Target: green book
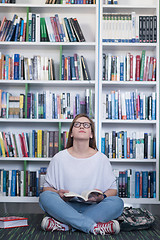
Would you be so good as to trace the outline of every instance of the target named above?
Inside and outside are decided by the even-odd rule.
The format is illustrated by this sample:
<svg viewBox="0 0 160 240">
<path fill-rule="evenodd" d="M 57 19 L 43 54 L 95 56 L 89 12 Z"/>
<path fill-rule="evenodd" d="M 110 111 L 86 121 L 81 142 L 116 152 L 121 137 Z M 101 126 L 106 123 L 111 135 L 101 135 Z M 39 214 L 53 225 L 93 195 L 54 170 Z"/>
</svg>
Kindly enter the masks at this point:
<svg viewBox="0 0 160 240">
<path fill-rule="evenodd" d="M 27 14 L 26 27 L 26 43 L 28 41 L 28 37 L 29 25 L 29 8 L 27 6 Z"/>
<path fill-rule="evenodd" d="M 143 81 L 144 70 L 145 60 L 145 50 L 143 50 L 142 53 L 141 61 L 140 74 L 140 81 Z"/>
<path fill-rule="evenodd" d="M 47 32 L 46 25 L 45 18 L 41 18 L 44 20 L 42 20 L 43 22 L 44 36 L 44 41 L 47 42 L 48 40 Z"/>
<path fill-rule="evenodd" d="M 44 33 L 43 22 L 43 18 L 40 18 L 40 30 L 41 38 L 41 42 L 44 42 Z"/>
<path fill-rule="evenodd" d="M 28 41 L 31 42 L 32 40 L 32 13 L 29 13 L 29 17 L 28 30 Z"/>
</svg>

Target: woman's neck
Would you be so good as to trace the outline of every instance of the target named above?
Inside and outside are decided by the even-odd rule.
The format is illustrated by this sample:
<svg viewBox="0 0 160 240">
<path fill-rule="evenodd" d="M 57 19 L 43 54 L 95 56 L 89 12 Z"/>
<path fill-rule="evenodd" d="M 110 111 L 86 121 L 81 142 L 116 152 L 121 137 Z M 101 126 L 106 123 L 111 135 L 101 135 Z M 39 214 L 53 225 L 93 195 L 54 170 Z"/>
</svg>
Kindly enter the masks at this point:
<svg viewBox="0 0 160 240">
<path fill-rule="evenodd" d="M 89 146 L 89 142 L 87 145 L 86 141 L 76 141 L 74 142 L 72 147 L 68 149 L 69 153 L 73 156 L 79 158 L 86 158 L 91 156 L 95 154 L 97 151 L 90 147 Z"/>
</svg>

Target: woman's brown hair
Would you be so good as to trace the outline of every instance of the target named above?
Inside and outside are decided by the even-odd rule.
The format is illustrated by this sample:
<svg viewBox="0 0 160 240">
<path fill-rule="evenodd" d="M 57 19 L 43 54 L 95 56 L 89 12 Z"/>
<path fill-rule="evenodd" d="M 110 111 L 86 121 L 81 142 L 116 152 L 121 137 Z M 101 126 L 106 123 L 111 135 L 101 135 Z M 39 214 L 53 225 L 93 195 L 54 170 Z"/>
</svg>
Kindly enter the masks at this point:
<svg viewBox="0 0 160 240">
<path fill-rule="evenodd" d="M 70 127 L 68 136 L 67 147 L 66 147 L 67 149 L 73 146 L 73 137 L 71 137 L 73 127 L 74 123 L 75 121 L 76 123 L 76 120 L 82 117 L 85 117 L 90 121 L 91 125 L 91 129 L 93 137 L 91 139 L 90 137 L 89 143 L 89 147 L 90 147 L 97 150 L 96 142 L 95 133 L 95 128 L 94 123 L 87 115 L 83 114 L 78 114 L 73 120 Z"/>
</svg>

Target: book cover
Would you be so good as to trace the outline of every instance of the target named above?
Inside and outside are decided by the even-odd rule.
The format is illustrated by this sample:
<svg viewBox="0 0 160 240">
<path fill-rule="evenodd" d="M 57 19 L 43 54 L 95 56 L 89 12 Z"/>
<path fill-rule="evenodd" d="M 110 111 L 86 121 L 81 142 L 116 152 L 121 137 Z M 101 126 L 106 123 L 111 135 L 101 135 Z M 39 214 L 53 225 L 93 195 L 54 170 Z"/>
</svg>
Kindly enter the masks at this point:
<svg viewBox="0 0 160 240">
<path fill-rule="evenodd" d="M 28 218 L 21 217 L 15 216 L 10 216 L 8 217 L 0 217 L 0 228 L 10 228 L 19 227 L 28 226 Z"/>
</svg>

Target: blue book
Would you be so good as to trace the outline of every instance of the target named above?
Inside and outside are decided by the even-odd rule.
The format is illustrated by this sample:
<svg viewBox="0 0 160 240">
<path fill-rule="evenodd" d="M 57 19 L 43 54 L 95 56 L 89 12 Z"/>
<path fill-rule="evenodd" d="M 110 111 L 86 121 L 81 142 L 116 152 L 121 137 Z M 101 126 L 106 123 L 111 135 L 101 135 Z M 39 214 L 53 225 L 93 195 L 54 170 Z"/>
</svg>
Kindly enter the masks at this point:
<svg viewBox="0 0 160 240">
<path fill-rule="evenodd" d="M 9 56 L 7 53 L 5 56 L 5 80 L 8 80 L 9 75 L 8 77 L 9 65 Z"/>
<path fill-rule="evenodd" d="M 156 198 L 156 171 L 153 171 L 153 198 Z M 151 183 L 152 183 L 152 182 L 151 181 Z"/>
<path fill-rule="evenodd" d="M 58 14 L 55 14 L 55 18 L 57 23 L 57 26 L 60 38 L 61 42 L 64 42 L 63 35 L 60 23 Z"/>
<path fill-rule="evenodd" d="M 64 80 L 64 76 L 65 62 L 65 58 L 63 54 L 62 57 L 62 67 L 61 76 L 61 80 Z"/>
<path fill-rule="evenodd" d="M 139 198 L 140 196 L 140 173 L 141 172 L 137 171 L 135 173 L 135 198 Z"/>
<path fill-rule="evenodd" d="M 142 198 L 148 198 L 148 171 L 142 171 Z"/>
<path fill-rule="evenodd" d="M 101 140 L 101 151 L 104 155 L 105 153 L 105 137 L 102 137 Z"/>
<path fill-rule="evenodd" d="M 126 160 L 127 156 L 127 131 L 124 131 L 124 157 Z"/>
<path fill-rule="evenodd" d="M 58 107 L 57 100 L 57 94 L 55 94 L 55 119 L 58 119 L 58 108 L 57 105 Z"/>
<path fill-rule="evenodd" d="M 72 80 L 76 80 L 76 75 L 74 63 L 74 57 L 72 57 L 74 56 L 70 57 L 70 61 L 71 69 Z"/>
<path fill-rule="evenodd" d="M 15 32 L 15 36 L 14 41 L 17 41 L 18 37 L 19 27 L 19 22 L 16 23 Z"/>
<path fill-rule="evenodd" d="M 10 28 L 6 37 L 5 41 L 10 41 L 12 37 L 15 27 L 16 26 L 15 21 L 18 17 L 15 13 L 14 15 L 10 25 Z"/>
<path fill-rule="evenodd" d="M 125 104 L 126 108 L 126 115 L 128 121 L 130 119 L 129 108 L 129 94 L 130 93 L 126 92 Z"/>
<path fill-rule="evenodd" d="M 154 93 L 156 92 L 152 93 L 152 120 L 156 120 L 156 93 Z"/>
<path fill-rule="evenodd" d="M 68 69 L 68 80 L 72 80 L 71 75 L 71 60 L 69 55 L 68 58 L 68 67 L 67 65 Z"/>
<path fill-rule="evenodd" d="M 3 172 L 3 195 L 6 196 L 7 187 L 6 185 L 7 179 L 7 175 L 6 177 L 7 173 L 6 175 L 6 170 L 2 170 Z"/>
<path fill-rule="evenodd" d="M 112 105 L 111 98 L 111 94 L 109 94 L 108 97 L 108 119 L 112 119 Z"/>
<path fill-rule="evenodd" d="M 153 137 L 153 159 L 156 159 L 156 139 L 157 138 Z"/>
<path fill-rule="evenodd" d="M 130 93 L 131 97 L 131 104 L 130 105 L 131 109 L 130 114 L 131 112 L 131 120 L 134 120 L 134 92 L 132 92 Z"/>
<path fill-rule="evenodd" d="M 35 130 L 32 130 L 32 157 L 35 157 Z"/>
<path fill-rule="evenodd" d="M 133 138 L 130 137 L 130 158 L 133 159 Z"/>
<path fill-rule="evenodd" d="M 124 62 L 121 61 L 120 64 L 120 81 L 124 81 Z"/>
<path fill-rule="evenodd" d="M 118 119 L 118 91 L 116 91 L 115 94 L 115 119 Z"/>
<path fill-rule="evenodd" d="M 18 54 L 14 54 L 14 80 L 19 80 L 19 59 L 20 55 Z"/>
<path fill-rule="evenodd" d="M 143 100 L 142 95 L 141 93 L 140 102 L 140 120 L 143 120 Z"/>
<path fill-rule="evenodd" d="M 112 114 L 112 119 L 115 119 L 115 93 L 113 90 L 111 93 L 111 100 L 112 106 L 111 104 Z"/>
<path fill-rule="evenodd" d="M 22 18 L 21 23 L 20 36 L 20 41 L 22 41 L 23 34 L 24 24 L 24 20 Z"/>
<path fill-rule="evenodd" d="M 64 18 L 65 25 L 69 36 L 70 42 L 74 42 L 74 41 L 71 30 L 69 25 L 68 20 L 67 18 Z"/>
<path fill-rule="evenodd" d="M 11 183 L 11 196 L 16 196 L 16 170 L 12 170 L 12 174 Z"/>
</svg>

